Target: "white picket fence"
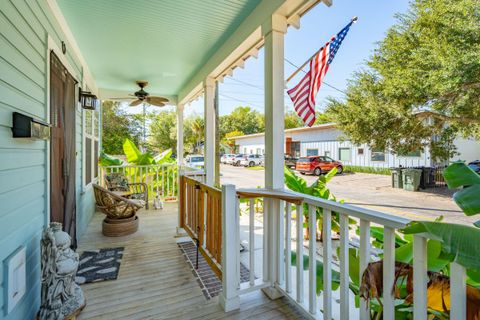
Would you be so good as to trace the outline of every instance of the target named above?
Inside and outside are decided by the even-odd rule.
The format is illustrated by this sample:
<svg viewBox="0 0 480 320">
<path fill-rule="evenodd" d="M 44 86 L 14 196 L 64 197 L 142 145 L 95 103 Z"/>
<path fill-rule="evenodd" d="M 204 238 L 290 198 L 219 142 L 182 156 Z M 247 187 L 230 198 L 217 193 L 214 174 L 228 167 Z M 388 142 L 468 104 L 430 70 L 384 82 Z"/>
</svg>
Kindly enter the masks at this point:
<svg viewBox="0 0 480 320">
<path fill-rule="evenodd" d="M 240 307 L 240 295 L 263 288 L 272 288 L 279 294 L 287 297 L 313 319 L 370 319 L 370 313 L 367 301 L 360 299 L 360 309 L 354 308 L 349 287 L 349 217 L 360 222 L 359 255 L 361 276 L 371 260 L 372 256 L 370 230 L 371 224 L 384 227 L 383 308 L 383 319 L 391 320 L 395 319 L 394 306 L 395 301 L 392 291 L 395 275 L 395 230 L 403 228 L 411 221 L 404 218 L 362 208 L 343 204 L 285 190 L 247 189 L 236 190 L 234 185 L 224 185 L 222 189 L 223 237 L 222 255 L 223 281 L 223 292 L 220 298 L 220 302 L 226 312 Z M 415 234 L 413 243 L 414 293 L 413 311 L 415 320 L 427 320 L 427 239 Z M 250 282 L 240 283 L 240 252 L 239 198 L 250 198 L 249 229 L 249 258 Z M 466 275 L 465 268 L 455 263 L 451 263 L 451 319 L 466 319 Z M 316 275 L 317 245 L 315 237 L 316 229 L 316 208 L 323 208 L 323 280 L 324 286 L 321 296 L 316 295 Z M 254 212 L 253 198 L 263 198 L 265 205 L 263 217 L 263 262 L 255 261 Z M 296 205 L 296 230 L 292 230 L 292 205 L 295 201 L 307 204 L 309 221 L 308 229 L 310 235 L 308 245 L 309 269 L 307 278 L 303 271 L 303 258 L 304 252 L 303 233 L 303 205 Z M 332 211 L 340 214 L 340 228 L 339 261 L 332 261 L 332 234 L 331 227 Z M 332 279 L 332 268 L 340 272 L 340 286 L 335 295 L 341 304 L 335 302 L 330 284 Z M 263 263 L 263 276 L 257 280 L 253 271 L 256 263 Z M 280 206 L 281 216 L 269 216 L 268 206 Z M 291 266 L 292 246 L 292 238 L 296 240 L 296 266 Z"/>
</svg>

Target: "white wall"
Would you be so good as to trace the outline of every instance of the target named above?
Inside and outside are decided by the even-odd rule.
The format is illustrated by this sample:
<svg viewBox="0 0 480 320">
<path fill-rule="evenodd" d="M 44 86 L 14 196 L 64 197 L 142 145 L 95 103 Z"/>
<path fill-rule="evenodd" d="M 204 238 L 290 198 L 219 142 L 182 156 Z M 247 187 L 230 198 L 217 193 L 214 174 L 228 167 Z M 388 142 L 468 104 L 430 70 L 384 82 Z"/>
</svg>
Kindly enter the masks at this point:
<svg viewBox="0 0 480 320">
<path fill-rule="evenodd" d="M 263 153 L 265 149 L 264 138 L 265 140 L 264 135 L 260 135 L 262 136 L 257 136 L 245 138 L 240 139 L 236 140 L 236 143 L 238 150 L 239 153 L 245 153 L 245 147 L 247 150 L 246 154 L 257 154 L 257 149 L 260 149 L 260 154 L 264 154 Z"/>
<path fill-rule="evenodd" d="M 462 161 L 470 162 L 474 160 L 480 160 L 480 142 L 473 139 L 469 139 L 457 138 L 454 142 L 457 148 L 458 155 L 453 157 L 450 161 L 464 160 Z"/>
</svg>

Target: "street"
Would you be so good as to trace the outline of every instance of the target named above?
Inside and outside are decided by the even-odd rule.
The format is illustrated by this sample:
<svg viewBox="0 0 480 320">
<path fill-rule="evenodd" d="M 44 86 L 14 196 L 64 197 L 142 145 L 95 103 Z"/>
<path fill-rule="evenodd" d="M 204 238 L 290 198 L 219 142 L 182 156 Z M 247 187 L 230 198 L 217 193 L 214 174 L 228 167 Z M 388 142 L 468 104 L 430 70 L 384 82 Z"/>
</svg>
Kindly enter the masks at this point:
<svg viewBox="0 0 480 320">
<path fill-rule="evenodd" d="M 475 218 L 465 216 L 452 199 L 453 191 L 446 188 L 427 189 L 416 192 L 411 192 L 400 189 L 391 188 L 391 176 L 357 173 L 345 173 L 334 177 L 328 184 L 329 189 L 338 200 L 343 200 L 349 204 L 406 217 L 413 220 L 432 220 L 444 215 L 444 221 L 466 224 L 474 223 Z M 264 170 L 253 170 L 242 167 L 237 167 L 221 164 L 221 184 L 234 184 L 238 188 L 255 188 L 264 186 Z M 306 180 L 309 185 L 314 182 L 317 177 L 312 175 L 299 175 Z"/>
</svg>

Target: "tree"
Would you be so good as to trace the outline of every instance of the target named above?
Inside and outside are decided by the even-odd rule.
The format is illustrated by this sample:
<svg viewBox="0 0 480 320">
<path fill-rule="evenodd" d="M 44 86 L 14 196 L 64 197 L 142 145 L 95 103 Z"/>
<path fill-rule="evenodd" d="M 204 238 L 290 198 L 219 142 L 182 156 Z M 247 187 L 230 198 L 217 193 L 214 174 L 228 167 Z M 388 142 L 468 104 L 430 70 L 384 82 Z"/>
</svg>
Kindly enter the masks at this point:
<svg viewBox="0 0 480 320">
<path fill-rule="evenodd" d="M 177 139 L 176 126 L 176 111 L 161 111 L 163 112 L 152 113 L 148 115 L 150 122 L 149 133 L 150 135 L 148 141 L 152 150 L 157 152 L 161 152 L 168 149 L 176 150 Z"/>
<path fill-rule="evenodd" d="M 123 144 L 126 139 L 129 139 L 138 144 L 141 138 L 140 132 L 139 128 L 140 124 L 124 111 L 120 107 L 119 102 L 104 101 L 102 105 L 102 144 L 103 152 L 114 155 L 123 154 Z"/>
<path fill-rule="evenodd" d="M 253 110 L 249 107 L 239 106 L 233 110 L 230 114 L 222 116 L 219 120 L 220 132 L 220 136 L 224 137 L 226 133 L 234 131 L 241 131 L 245 134 L 251 134 L 256 133 L 263 132 L 265 128 L 264 121 L 264 116 L 257 111 Z"/>
<path fill-rule="evenodd" d="M 434 158 L 441 160 L 447 159 L 454 153 L 452 142 L 457 135 L 480 137 L 480 22 L 478 0 L 417 0 L 412 2 L 407 13 L 397 15 L 397 22 L 388 32 L 384 40 L 380 42 L 372 57 L 366 62 L 366 68 L 355 73 L 353 78 L 349 83 L 345 100 L 331 99 L 328 104 L 327 110 L 337 124 L 354 143 L 367 143 L 378 149 L 390 149 L 394 152 L 404 153 L 430 147 Z"/>
<path fill-rule="evenodd" d="M 222 144 L 225 145 L 227 145 L 230 150 L 228 151 L 234 153 L 235 151 L 235 140 L 231 140 L 230 138 L 231 138 L 244 135 L 245 134 L 241 131 L 236 130 L 225 134 L 223 141 L 222 139 Z"/>
</svg>

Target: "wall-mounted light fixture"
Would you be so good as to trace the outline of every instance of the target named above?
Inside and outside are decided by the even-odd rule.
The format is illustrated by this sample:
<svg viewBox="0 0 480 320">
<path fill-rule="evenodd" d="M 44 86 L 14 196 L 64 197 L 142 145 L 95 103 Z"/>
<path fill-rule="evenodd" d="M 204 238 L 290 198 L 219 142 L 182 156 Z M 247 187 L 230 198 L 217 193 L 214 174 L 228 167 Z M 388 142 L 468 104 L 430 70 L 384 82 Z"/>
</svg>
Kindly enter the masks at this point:
<svg viewBox="0 0 480 320">
<path fill-rule="evenodd" d="M 79 100 L 82 106 L 82 108 L 92 110 L 96 110 L 96 109 L 100 104 L 100 100 L 97 98 L 98 97 L 90 92 L 80 90 L 79 88 Z"/>
<path fill-rule="evenodd" d="M 42 121 L 34 119 L 33 118 L 17 112 L 13 112 L 12 117 L 13 122 L 12 131 L 14 138 L 28 138 L 42 140 L 48 140 L 50 137 L 50 125 Z"/>
</svg>

